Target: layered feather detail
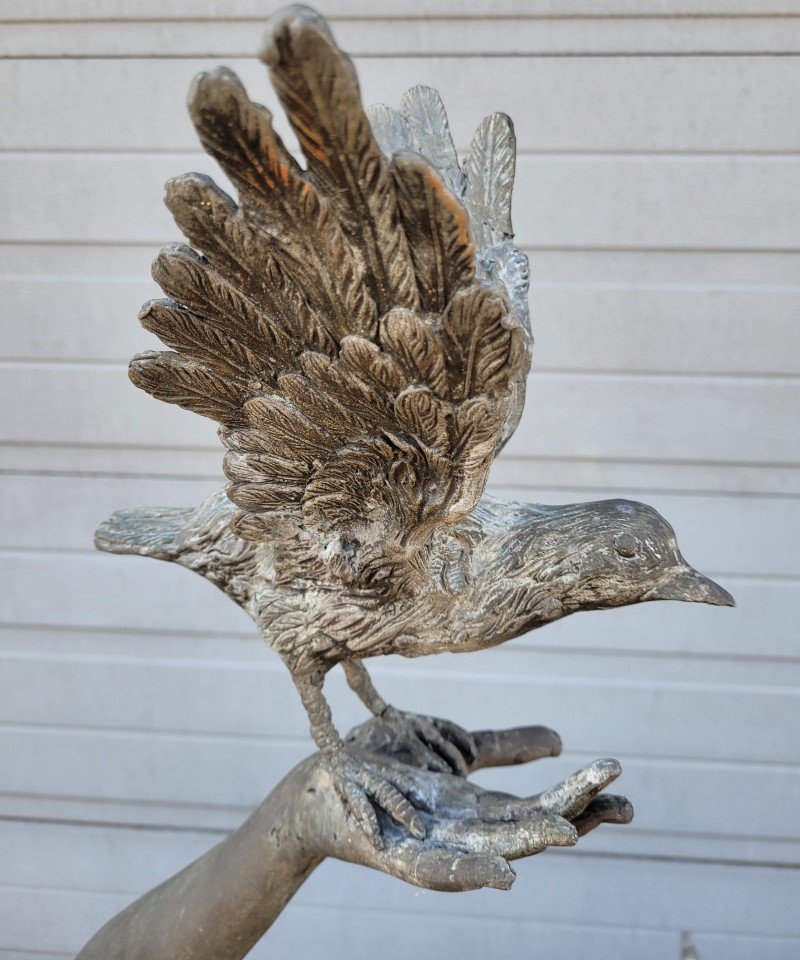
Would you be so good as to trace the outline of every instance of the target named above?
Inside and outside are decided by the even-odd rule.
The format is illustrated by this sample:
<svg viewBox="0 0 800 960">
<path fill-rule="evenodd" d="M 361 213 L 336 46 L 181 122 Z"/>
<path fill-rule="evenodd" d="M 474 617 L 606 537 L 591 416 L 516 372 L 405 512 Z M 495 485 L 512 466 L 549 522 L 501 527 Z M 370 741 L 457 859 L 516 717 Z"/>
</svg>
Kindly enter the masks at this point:
<svg viewBox="0 0 800 960">
<path fill-rule="evenodd" d="M 516 160 L 516 142 L 512 120 L 506 115 L 498 112 L 484 119 L 475 132 L 462 168 L 459 164 L 445 111 L 438 93 L 430 87 L 415 86 L 403 94 L 398 111 L 384 104 L 372 105 L 367 112 L 377 139 L 387 157 L 409 151 L 419 154 L 433 168 L 467 212 L 475 248 L 476 277 L 502 286 L 506 291 L 516 319 L 530 337 L 530 324 L 527 301 L 529 270 L 527 256 L 514 245 L 511 217 L 511 200 Z M 523 393 L 519 401 L 520 410 L 524 399 Z"/>
<path fill-rule="evenodd" d="M 417 307 L 418 295 L 408 241 L 402 227 L 396 197 L 385 158 L 375 138 L 361 102 L 358 80 L 352 63 L 337 47 L 323 19 L 306 7 L 292 7 L 272 20 L 261 59 L 269 66 L 270 77 L 306 158 L 310 178 L 324 193 L 365 266 L 365 279 L 381 314 L 395 305 Z"/>
<path fill-rule="evenodd" d="M 301 168 L 274 132 L 270 112 L 249 100 L 237 78 L 225 68 L 196 78 L 190 94 L 190 112 L 204 147 L 220 164 L 238 191 L 238 203 L 201 174 L 185 174 L 167 184 L 167 204 L 193 247 L 176 244 L 162 250 L 152 271 L 167 297 L 144 305 L 140 321 L 171 349 L 134 358 L 129 375 L 136 384 L 156 396 L 220 422 L 230 499 L 239 507 L 231 526 L 242 539 L 271 542 L 277 583 L 309 583 L 387 597 L 424 588 L 430 579 L 426 558 L 437 529 L 464 519 L 482 496 L 491 462 L 505 438 L 529 363 L 529 339 L 503 284 L 486 282 L 476 257 L 474 228 L 463 202 L 470 172 L 460 170 L 451 140 L 436 136 L 446 121 L 441 103 L 418 88 L 406 96 L 401 150 L 390 160 L 384 156 L 363 109 L 352 63 L 337 49 L 323 21 L 305 8 L 292 8 L 274 20 L 264 54 L 275 87 L 303 149 L 308 168 Z M 437 155 L 438 171 L 422 150 Z M 505 209 L 510 195 L 495 198 Z"/>
</svg>

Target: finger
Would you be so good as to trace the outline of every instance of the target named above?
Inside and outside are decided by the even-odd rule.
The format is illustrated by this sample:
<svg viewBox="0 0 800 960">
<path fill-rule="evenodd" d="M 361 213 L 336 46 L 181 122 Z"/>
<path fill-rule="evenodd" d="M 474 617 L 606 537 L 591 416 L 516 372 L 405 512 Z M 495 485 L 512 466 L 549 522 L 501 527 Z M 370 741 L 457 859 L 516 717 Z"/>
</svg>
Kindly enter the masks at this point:
<svg viewBox="0 0 800 960">
<path fill-rule="evenodd" d="M 626 824 L 632 821 L 634 814 L 633 806 L 625 797 L 613 795 L 603 795 L 593 799 L 583 812 L 572 821 L 579 836 L 583 836 L 603 823 L 609 823 Z"/>
<path fill-rule="evenodd" d="M 476 770 L 487 767 L 511 765 L 529 762 L 545 757 L 558 756 L 562 748 L 561 739 L 555 731 L 543 726 L 528 726 L 501 730 L 474 731 L 472 735 L 476 749 L 476 756 L 472 768 Z"/>
<path fill-rule="evenodd" d="M 619 762 L 613 759 L 603 759 L 590 763 L 551 789 L 541 794 L 536 799 L 540 809 L 556 813 L 566 818 L 571 819 L 583 812 L 593 797 L 619 776 L 621 769 Z"/>
<path fill-rule="evenodd" d="M 417 732 L 417 744 L 413 749 L 413 758 L 415 766 L 435 772 L 451 775 L 453 774 L 453 767 L 451 763 L 439 753 Z"/>
<path fill-rule="evenodd" d="M 483 855 L 440 847 L 427 847 L 421 844 L 408 844 L 402 846 L 388 867 L 390 873 L 399 873 L 402 879 L 421 887 L 434 890 L 450 892 L 473 890 L 488 887 L 499 889 L 509 889 L 515 878 L 515 871 L 502 857 L 495 854 Z"/>
<path fill-rule="evenodd" d="M 577 842 L 578 836 L 576 829 L 569 821 L 554 814 L 540 812 L 528 820 L 505 822 L 486 821 L 478 819 L 434 822 L 429 832 L 430 840 L 466 847 L 470 852 L 480 854 L 498 854 L 506 859 L 515 859 L 536 854 L 550 846 L 572 846 Z"/>
<path fill-rule="evenodd" d="M 437 718 L 431 718 L 434 725 L 442 734 L 448 740 L 456 747 L 464 758 L 468 766 L 472 767 L 476 758 L 476 744 L 471 734 L 459 725 L 448 720 Z"/>
<path fill-rule="evenodd" d="M 467 763 L 459 749 L 443 735 L 435 725 L 430 724 L 426 729 L 418 730 L 417 735 L 428 748 L 433 751 L 447 763 L 446 772 L 453 773 L 466 778 L 470 771 Z"/>
<path fill-rule="evenodd" d="M 501 821 L 506 821 L 530 819 L 543 812 L 539 796 L 522 798 L 509 794 L 493 791 L 486 791 L 479 794 L 477 800 L 477 806 L 480 816 L 486 820 Z"/>
<path fill-rule="evenodd" d="M 406 828 L 411 835 L 418 839 L 424 839 L 426 835 L 426 829 L 418 813 L 408 799 L 394 786 L 383 777 L 376 776 L 369 771 L 365 779 L 365 788 L 381 809 Z"/>
</svg>

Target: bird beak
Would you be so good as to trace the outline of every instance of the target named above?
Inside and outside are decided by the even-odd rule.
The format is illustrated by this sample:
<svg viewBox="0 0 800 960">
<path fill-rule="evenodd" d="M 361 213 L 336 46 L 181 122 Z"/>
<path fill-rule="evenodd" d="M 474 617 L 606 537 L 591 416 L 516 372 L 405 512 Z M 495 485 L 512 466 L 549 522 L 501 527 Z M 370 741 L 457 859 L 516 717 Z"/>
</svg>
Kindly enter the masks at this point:
<svg viewBox="0 0 800 960">
<path fill-rule="evenodd" d="M 642 600 L 675 600 L 704 603 L 731 607 L 735 606 L 735 600 L 724 588 L 687 565 L 683 565 L 673 569 L 657 584 L 645 593 Z"/>
</svg>

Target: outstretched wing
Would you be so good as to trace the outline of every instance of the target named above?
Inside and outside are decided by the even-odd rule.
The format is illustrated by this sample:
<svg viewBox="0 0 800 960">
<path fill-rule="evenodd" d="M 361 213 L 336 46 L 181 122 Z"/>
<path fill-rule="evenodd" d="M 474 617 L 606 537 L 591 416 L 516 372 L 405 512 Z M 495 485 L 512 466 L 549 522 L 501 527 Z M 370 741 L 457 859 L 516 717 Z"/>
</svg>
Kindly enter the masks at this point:
<svg viewBox="0 0 800 960">
<path fill-rule="evenodd" d="M 250 101 L 236 76 L 224 68 L 197 77 L 190 92 L 190 112 L 205 149 L 217 159 L 238 191 L 238 205 L 203 175 L 187 174 L 168 183 L 166 201 L 191 245 L 167 246 L 154 263 L 154 275 L 167 297 L 144 305 L 140 320 L 172 350 L 134 357 L 129 372 L 134 383 L 158 397 L 219 421 L 230 497 L 238 508 L 232 527 L 243 539 L 283 544 L 274 561 L 277 579 L 311 578 L 364 591 L 397 592 L 426 581 L 425 558 L 437 528 L 462 520 L 482 496 L 491 462 L 519 417 L 520 389 L 530 364 L 527 321 L 521 318 L 513 290 L 487 266 L 485 237 L 495 244 L 510 241 L 507 214 L 493 215 L 486 177 L 495 144 L 485 136 L 462 173 L 450 145 L 425 132 L 425 111 L 411 112 L 419 137 L 408 136 L 390 159 L 379 146 L 362 106 L 354 66 L 337 48 L 322 18 L 297 6 L 273 19 L 263 59 L 305 155 L 307 169 L 300 168 L 274 131 L 270 112 Z M 479 224 L 471 220 L 464 203 L 488 210 Z M 510 200 L 509 182 L 498 204 Z M 433 164 L 422 154 L 437 150 Z M 477 258 L 473 237 L 483 244 Z"/>
<path fill-rule="evenodd" d="M 506 114 L 495 113 L 482 122 L 474 135 L 463 168 L 459 164 L 444 107 L 436 89 L 416 85 L 401 97 L 399 111 L 380 103 L 371 107 L 367 111 L 377 138 L 387 156 L 409 150 L 415 151 L 427 161 L 467 210 L 473 240 L 476 279 L 504 288 L 516 320 L 526 332 L 531 343 L 528 307 L 529 264 L 526 255 L 514 245 L 511 219 L 511 203 L 516 161 L 516 141 L 512 122 Z M 511 382 L 513 398 L 502 441 L 503 445 L 516 429 L 524 406 L 527 366 Z"/>
</svg>

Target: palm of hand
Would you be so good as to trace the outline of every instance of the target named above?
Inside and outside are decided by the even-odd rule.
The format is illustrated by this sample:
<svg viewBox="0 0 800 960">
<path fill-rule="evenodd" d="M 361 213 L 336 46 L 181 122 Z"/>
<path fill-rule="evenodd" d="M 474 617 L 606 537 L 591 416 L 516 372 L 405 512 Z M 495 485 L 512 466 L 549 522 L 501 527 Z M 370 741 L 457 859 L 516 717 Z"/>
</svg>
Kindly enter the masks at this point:
<svg viewBox="0 0 800 960">
<path fill-rule="evenodd" d="M 467 774 L 483 767 L 516 764 L 560 753 L 560 738 L 549 728 L 532 727 L 469 733 L 446 721 L 424 718 L 442 732 L 450 747 L 423 745 L 415 726 L 379 716 L 353 731 L 348 738 L 348 751 L 405 797 L 424 831 L 410 831 L 379 809 L 381 843 L 376 847 L 336 793 L 330 773 L 321 763 L 316 772 L 319 787 L 330 794 L 329 812 L 320 834 L 320 853 L 377 869 L 413 884 L 433 890 L 462 891 L 484 887 L 509 888 L 516 876 L 508 861 L 537 854 L 549 846 L 571 846 L 585 833 L 604 822 L 628 823 L 634 815 L 626 798 L 601 793 L 621 772 L 617 760 L 595 760 L 549 790 L 535 796 L 519 797 L 485 789 L 466 780 Z M 435 757 L 446 759 L 457 772 L 443 772 Z M 452 746 L 458 749 L 461 763 L 452 762 Z"/>
</svg>

